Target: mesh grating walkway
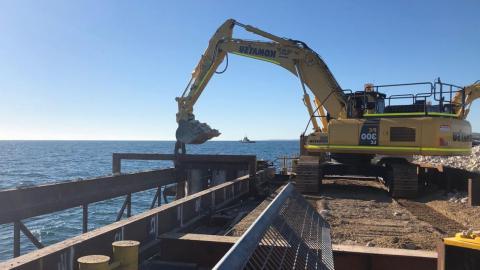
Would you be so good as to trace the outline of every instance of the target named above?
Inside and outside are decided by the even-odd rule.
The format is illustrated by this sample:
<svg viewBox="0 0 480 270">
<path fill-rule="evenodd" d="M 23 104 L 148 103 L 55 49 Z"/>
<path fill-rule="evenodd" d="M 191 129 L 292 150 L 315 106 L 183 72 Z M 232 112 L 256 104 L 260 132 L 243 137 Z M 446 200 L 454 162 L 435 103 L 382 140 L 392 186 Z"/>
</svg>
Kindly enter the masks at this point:
<svg viewBox="0 0 480 270">
<path fill-rule="evenodd" d="M 215 269 L 334 269 L 329 225 L 301 195 L 295 191 L 292 184 L 287 184 L 283 188 L 270 204 L 215 267 Z"/>
</svg>

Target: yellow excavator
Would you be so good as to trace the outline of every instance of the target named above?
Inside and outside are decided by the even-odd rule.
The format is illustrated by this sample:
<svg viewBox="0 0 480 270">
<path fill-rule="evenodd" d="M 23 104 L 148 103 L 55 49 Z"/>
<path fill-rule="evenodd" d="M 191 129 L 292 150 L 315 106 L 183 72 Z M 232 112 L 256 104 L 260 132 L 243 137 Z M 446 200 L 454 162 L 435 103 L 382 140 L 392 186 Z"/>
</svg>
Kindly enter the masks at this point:
<svg viewBox="0 0 480 270">
<path fill-rule="evenodd" d="M 480 96 L 480 82 L 464 87 L 446 83 L 441 81 L 388 85 L 378 85 L 366 84 L 363 90 L 355 91 L 342 89 L 321 57 L 301 41 L 278 37 L 254 27 L 229 19 L 221 25 L 210 40 L 209 45 L 194 70 L 191 78 L 182 95 L 176 99 L 178 106 L 175 154 L 181 154 L 186 152 L 185 144 L 200 144 L 212 138 L 220 135 L 219 131 L 195 119 L 192 109 L 214 73 L 224 73 L 228 65 L 228 54 L 234 54 L 268 62 L 283 67 L 299 78 L 304 100 L 313 126 L 313 133 L 300 136 L 300 151 L 303 156 L 319 156 L 319 163 L 324 163 L 323 170 L 333 174 L 367 174 L 374 172 L 376 177 L 381 177 L 393 197 L 415 197 L 424 184 L 418 181 L 416 165 L 408 162 L 404 157 L 416 155 L 453 156 L 471 154 L 472 136 L 470 123 L 465 120 L 469 112 L 472 102 Z M 247 31 L 262 37 L 270 41 L 255 41 L 233 38 L 233 30 L 235 26 L 242 27 Z M 416 89 L 416 93 L 386 95 L 384 92 L 397 88 Z M 306 87 L 315 95 L 313 107 Z M 218 72 L 217 68 L 226 59 L 225 70 Z M 331 162 L 324 158 L 327 153 Z M 316 121 L 320 117 L 321 127 Z"/>
</svg>

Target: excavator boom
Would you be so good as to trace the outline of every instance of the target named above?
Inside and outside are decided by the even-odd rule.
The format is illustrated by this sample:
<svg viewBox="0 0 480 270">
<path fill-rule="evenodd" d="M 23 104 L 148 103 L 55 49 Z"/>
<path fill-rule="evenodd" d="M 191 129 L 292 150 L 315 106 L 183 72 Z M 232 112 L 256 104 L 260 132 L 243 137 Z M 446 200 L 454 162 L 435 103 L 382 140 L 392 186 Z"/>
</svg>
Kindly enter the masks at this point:
<svg viewBox="0 0 480 270">
<path fill-rule="evenodd" d="M 257 28 L 239 23 L 231 18 L 221 25 L 210 40 L 207 48 L 193 72 L 192 77 L 181 97 L 177 98 L 178 106 L 177 120 L 179 127 L 176 134 L 179 141 L 186 144 L 195 144 L 202 143 L 220 134 L 217 130 L 211 128 L 207 125 L 194 120 L 193 107 L 211 78 L 228 53 L 234 54 L 264 61 L 281 66 L 300 78 L 305 96 L 306 92 L 304 85 L 308 86 L 315 96 L 322 104 L 332 118 L 339 118 L 346 117 L 346 100 L 343 92 L 327 66 L 320 56 L 302 42 L 278 37 Z M 269 42 L 259 41 L 251 41 L 232 38 L 234 25 L 242 27 L 246 30 L 270 40 Z M 306 104 L 311 114 L 311 107 Z"/>
</svg>

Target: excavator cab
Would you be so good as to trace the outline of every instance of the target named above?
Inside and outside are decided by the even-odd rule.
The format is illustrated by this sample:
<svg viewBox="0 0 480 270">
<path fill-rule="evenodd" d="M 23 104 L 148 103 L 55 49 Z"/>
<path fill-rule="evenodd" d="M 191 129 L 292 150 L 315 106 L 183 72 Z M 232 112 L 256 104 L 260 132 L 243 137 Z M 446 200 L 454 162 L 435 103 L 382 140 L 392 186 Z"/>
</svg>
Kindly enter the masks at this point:
<svg viewBox="0 0 480 270">
<path fill-rule="evenodd" d="M 371 91 L 359 91 L 353 92 L 350 90 L 345 90 L 346 94 L 345 95 L 347 99 L 347 118 L 363 118 L 364 113 L 383 113 L 385 108 L 385 101 L 386 95 L 382 93 Z"/>
</svg>

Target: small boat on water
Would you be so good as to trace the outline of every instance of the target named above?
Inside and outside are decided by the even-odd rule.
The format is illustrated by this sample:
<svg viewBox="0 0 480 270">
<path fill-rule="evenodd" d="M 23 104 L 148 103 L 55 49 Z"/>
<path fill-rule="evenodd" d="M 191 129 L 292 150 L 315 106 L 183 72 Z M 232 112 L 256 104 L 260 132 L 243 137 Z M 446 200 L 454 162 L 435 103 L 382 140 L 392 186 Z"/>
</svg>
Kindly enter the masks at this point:
<svg viewBox="0 0 480 270">
<path fill-rule="evenodd" d="M 253 141 L 247 138 L 249 137 L 245 136 L 242 140 L 239 141 L 242 143 L 255 143 L 255 141 Z"/>
</svg>

